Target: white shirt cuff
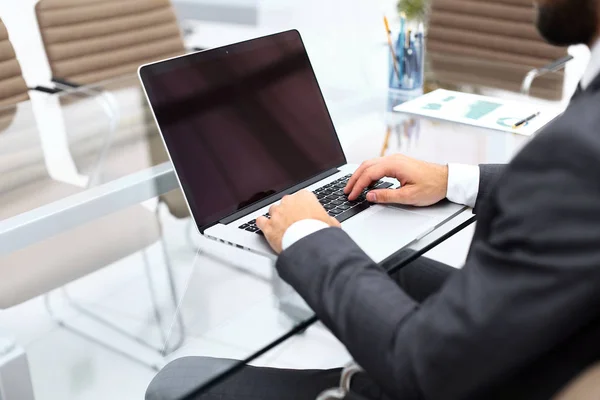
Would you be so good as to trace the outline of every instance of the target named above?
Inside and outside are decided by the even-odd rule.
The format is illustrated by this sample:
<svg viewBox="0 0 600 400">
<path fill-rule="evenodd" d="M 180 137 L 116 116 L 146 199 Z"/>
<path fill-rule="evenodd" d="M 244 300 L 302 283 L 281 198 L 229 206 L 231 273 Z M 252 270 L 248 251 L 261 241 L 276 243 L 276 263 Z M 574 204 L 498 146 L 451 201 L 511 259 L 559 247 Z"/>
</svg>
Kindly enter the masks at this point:
<svg viewBox="0 0 600 400">
<path fill-rule="evenodd" d="M 480 171 L 479 166 L 459 164 L 448 164 L 448 184 L 446 198 L 454 203 L 463 204 L 474 208 L 476 202 L 479 186 Z"/>
<path fill-rule="evenodd" d="M 318 231 L 329 227 L 329 225 L 325 222 L 313 219 L 307 219 L 296 222 L 289 227 L 284 234 L 282 240 L 282 249 L 285 250 L 301 239 L 309 235 Z"/>
</svg>

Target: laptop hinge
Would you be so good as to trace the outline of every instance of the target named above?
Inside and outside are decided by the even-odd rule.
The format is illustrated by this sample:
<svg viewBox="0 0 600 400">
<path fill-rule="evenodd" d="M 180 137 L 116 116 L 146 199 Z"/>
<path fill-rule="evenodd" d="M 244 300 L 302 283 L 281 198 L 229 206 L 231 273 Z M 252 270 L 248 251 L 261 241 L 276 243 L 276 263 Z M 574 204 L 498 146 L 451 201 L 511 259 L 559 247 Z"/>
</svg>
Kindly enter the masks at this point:
<svg viewBox="0 0 600 400">
<path fill-rule="evenodd" d="M 286 190 L 268 197 L 229 216 L 219 221 L 221 224 L 228 224 L 240 218 L 281 199 L 283 196 L 294 193 L 317 182 L 326 178 L 339 172 L 339 168 L 333 168 L 326 171 Z"/>
</svg>

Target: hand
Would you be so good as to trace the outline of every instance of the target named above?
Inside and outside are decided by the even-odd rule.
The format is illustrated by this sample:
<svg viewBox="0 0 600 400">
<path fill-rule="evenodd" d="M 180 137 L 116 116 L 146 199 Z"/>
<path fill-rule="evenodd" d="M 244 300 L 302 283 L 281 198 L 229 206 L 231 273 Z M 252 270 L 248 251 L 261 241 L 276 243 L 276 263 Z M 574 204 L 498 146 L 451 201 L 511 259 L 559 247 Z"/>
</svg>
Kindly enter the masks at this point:
<svg viewBox="0 0 600 400">
<path fill-rule="evenodd" d="M 446 197 L 448 181 L 448 166 L 421 161 L 397 154 L 363 162 L 350 179 L 344 190 L 350 200 L 356 199 L 364 189 L 368 187 L 371 183 L 385 177 L 392 177 L 398 179 L 402 188 L 373 190 L 367 193 L 367 200 L 374 203 L 391 203 L 418 206 L 428 206 L 438 202 Z"/>
<path fill-rule="evenodd" d="M 261 229 L 272 248 L 278 254 L 282 252 L 282 242 L 283 236 L 286 231 L 293 223 L 306 219 L 314 219 L 322 221 L 333 227 L 341 227 L 340 223 L 334 218 L 329 216 L 314 194 L 308 190 L 303 190 L 293 195 L 284 196 L 279 204 L 271 206 L 269 211 L 270 219 L 262 216 L 257 219 L 256 223 L 259 229 Z"/>
</svg>

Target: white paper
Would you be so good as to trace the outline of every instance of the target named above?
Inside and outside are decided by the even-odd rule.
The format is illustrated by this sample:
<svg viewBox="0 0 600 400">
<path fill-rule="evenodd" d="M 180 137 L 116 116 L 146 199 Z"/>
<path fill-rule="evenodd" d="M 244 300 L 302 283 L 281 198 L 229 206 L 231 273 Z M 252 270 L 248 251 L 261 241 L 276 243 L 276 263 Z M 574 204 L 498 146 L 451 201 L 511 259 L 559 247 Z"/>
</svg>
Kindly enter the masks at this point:
<svg viewBox="0 0 600 400">
<path fill-rule="evenodd" d="M 558 107 L 550 107 L 532 103 L 509 101 L 496 98 L 439 89 L 395 107 L 393 111 L 423 116 L 490 129 L 514 133 L 528 136 L 534 134 L 561 114 L 563 110 Z M 513 128 L 514 124 L 538 112 L 541 114 L 517 128 Z"/>
</svg>

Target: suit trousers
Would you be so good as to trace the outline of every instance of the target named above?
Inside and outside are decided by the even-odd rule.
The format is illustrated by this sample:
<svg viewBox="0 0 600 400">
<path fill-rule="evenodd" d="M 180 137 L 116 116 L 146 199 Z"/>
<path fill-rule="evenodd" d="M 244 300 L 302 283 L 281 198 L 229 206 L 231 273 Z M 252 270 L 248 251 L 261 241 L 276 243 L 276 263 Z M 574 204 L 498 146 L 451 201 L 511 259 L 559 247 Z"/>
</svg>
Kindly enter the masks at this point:
<svg viewBox="0 0 600 400">
<path fill-rule="evenodd" d="M 246 366 L 241 370 L 198 396 L 196 400 L 315 400 L 318 395 L 325 390 L 337 387 L 339 383 L 341 368 L 326 370 L 293 370 Z M 186 357 L 170 363 L 157 375 L 148 388 L 146 395 L 146 400 L 172 400 L 177 399 L 194 387 L 203 377 L 214 375 L 216 370 L 224 370 L 236 361 L 203 357 Z M 419 302 L 438 291 L 455 269 L 451 267 L 424 257 L 421 257 L 390 276 L 405 292 Z M 352 393 L 346 399 L 388 400 L 376 383 L 366 373 L 359 373 L 352 380 Z"/>
</svg>

